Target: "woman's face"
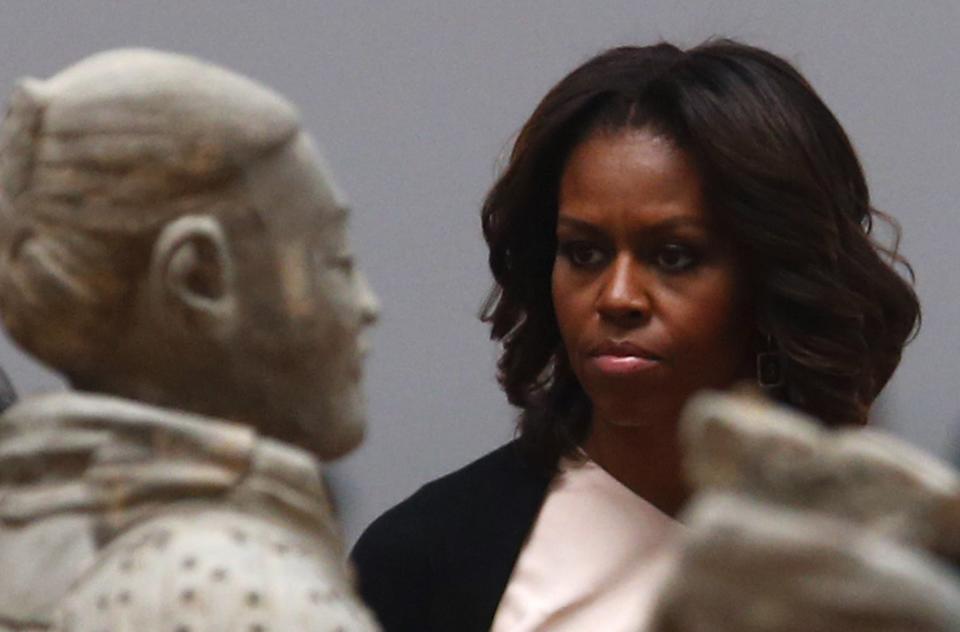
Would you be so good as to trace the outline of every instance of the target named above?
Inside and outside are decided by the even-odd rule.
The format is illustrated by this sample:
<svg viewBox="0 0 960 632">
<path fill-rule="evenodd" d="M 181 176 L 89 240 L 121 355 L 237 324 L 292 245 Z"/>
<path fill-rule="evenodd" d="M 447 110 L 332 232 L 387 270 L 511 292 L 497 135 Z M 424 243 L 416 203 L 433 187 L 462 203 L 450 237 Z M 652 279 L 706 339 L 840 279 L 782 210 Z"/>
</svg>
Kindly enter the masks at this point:
<svg viewBox="0 0 960 632">
<path fill-rule="evenodd" d="M 573 370 L 593 405 L 594 423 L 609 422 L 624 425 L 643 425 L 645 420 L 674 419 L 689 396 L 703 387 L 723 388 L 751 374 L 749 345 L 753 324 L 739 265 L 733 248 L 722 237 L 705 210 L 701 180 L 689 158 L 669 140 L 643 129 L 595 133 L 573 150 L 560 180 L 556 256 L 552 277 L 552 296 L 560 331 Z"/>
</svg>

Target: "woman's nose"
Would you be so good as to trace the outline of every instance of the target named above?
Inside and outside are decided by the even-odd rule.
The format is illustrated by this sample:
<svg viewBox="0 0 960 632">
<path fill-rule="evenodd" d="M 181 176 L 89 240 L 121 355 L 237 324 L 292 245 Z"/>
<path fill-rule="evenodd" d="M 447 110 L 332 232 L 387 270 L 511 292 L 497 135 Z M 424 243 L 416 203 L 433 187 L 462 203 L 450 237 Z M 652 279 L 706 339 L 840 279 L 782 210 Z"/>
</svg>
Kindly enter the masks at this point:
<svg viewBox="0 0 960 632">
<path fill-rule="evenodd" d="M 625 255 L 615 258 L 605 276 L 597 298 L 596 308 L 601 317 L 625 325 L 633 326 L 647 320 L 650 314 L 649 281 L 646 273 L 638 263 L 630 256 Z"/>
</svg>

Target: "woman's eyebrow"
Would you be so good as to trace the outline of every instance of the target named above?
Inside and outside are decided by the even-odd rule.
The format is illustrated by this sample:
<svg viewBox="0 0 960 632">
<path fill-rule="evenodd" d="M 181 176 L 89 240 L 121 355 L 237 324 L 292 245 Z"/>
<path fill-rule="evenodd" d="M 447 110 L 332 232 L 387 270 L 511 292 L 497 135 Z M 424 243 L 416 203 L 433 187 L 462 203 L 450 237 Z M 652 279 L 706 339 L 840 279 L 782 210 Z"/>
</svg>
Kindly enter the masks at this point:
<svg viewBox="0 0 960 632">
<path fill-rule="evenodd" d="M 658 220 L 653 220 L 643 225 L 643 230 L 650 230 L 661 231 L 679 228 L 687 228 L 708 229 L 709 225 L 705 219 L 698 216 L 685 216 L 674 216 Z M 602 229 L 595 224 L 585 220 L 562 214 L 558 216 L 558 227 L 562 226 L 585 231 L 600 232 Z"/>
<path fill-rule="evenodd" d="M 706 230 L 711 227 L 704 218 L 696 216 L 675 216 L 659 221 L 651 222 L 648 227 L 650 230 L 665 231 L 684 228 L 689 228 L 702 230 Z"/>
<path fill-rule="evenodd" d="M 558 215 L 558 227 L 562 226 L 583 231 L 594 232 L 599 232 L 600 230 L 596 225 L 588 221 L 561 214 L 562 215 Z"/>
</svg>

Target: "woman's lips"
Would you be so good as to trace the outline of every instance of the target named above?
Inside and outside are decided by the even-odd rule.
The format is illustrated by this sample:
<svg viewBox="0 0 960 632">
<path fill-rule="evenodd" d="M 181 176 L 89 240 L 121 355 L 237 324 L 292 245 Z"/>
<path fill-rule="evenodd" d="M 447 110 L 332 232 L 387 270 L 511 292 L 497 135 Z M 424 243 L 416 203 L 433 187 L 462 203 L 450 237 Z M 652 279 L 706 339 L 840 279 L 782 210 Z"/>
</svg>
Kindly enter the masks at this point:
<svg viewBox="0 0 960 632">
<path fill-rule="evenodd" d="M 602 354 L 590 356 L 590 361 L 596 369 L 603 373 L 611 375 L 626 375 L 641 372 L 654 368 L 660 364 L 659 360 L 641 356 L 623 355 L 612 355 Z"/>
<path fill-rule="evenodd" d="M 626 375 L 649 370 L 660 365 L 661 361 L 659 356 L 635 344 L 624 341 L 607 341 L 592 349 L 589 355 L 589 361 L 599 372 L 610 375 Z"/>
</svg>

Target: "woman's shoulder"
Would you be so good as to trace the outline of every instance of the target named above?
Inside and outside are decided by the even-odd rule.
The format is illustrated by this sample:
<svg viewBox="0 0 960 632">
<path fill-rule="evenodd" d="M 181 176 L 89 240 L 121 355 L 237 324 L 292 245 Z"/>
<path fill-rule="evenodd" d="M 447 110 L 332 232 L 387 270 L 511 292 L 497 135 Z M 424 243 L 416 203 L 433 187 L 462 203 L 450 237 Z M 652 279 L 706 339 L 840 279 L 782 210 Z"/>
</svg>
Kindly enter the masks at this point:
<svg viewBox="0 0 960 632">
<path fill-rule="evenodd" d="M 513 441 L 498 448 L 453 472 L 424 485 L 410 500 L 427 507 L 445 506 L 451 503 L 460 504 L 475 504 L 477 494 L 482 496 L 499 493 L 501 485 L 525 480 L 535 483 L 542 481 L 546 483 L 549 477 L 527 461 L 522 453 L 519 441 Z"/>
<path fill-rule="evenodd" d="M 450 625 L 455 619 L 484 620 L 492 616 L 488 602 L 495 605 L 519 547 L 542 502 L 551 476 L 526 462 L 516 442 L 511 442 L 459 469 L 427 484 L 411 496 L 382 515 L 369 526 L 354 547 L 352 558 L 358 572 L 361 595 L 377 614 L 385 630 L 469 629 Z M 486 592 L 490 593 L 488 600 L 481 596 Z"/>
<path fill-rule="evenodd" d="M 453 472 L 427 483 L 409 497 L 383 514 L 368 527 L 358 543 L 358 548 L 372 537 L 396 537 L 398 530 L 404 532 L 404 537 L 409 547 L 409 535 L 424 534 L 431 525 L 440 526 L 449 525 L 451 521 L 461 521 L 486 507 L 488 502 L 501 500 L 504 486 L 525 486 L 535 490 L 542 486 L 545 491 L 549 476 L 528 463 L 522 455 L 518 441 L 512 441 L 477 459 Z"/>
</svg>

